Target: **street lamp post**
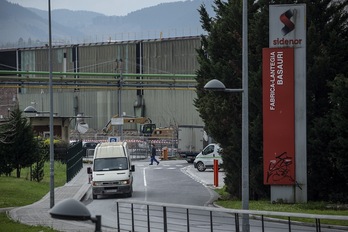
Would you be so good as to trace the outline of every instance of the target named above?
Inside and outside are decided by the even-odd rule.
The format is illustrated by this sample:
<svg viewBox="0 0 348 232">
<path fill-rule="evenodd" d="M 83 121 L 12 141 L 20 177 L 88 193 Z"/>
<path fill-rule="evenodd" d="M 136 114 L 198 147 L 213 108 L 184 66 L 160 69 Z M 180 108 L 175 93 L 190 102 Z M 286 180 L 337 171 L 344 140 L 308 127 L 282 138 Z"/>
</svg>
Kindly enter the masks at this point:
<svg viewBox="0 0 348 232">
<path fill-rule="evenodd" d="M 53 126 L 53 103 L 52 72 L 52 43 L 51 22 L 51 2 L 52 1 L 48 0 L 48 4 L 49 34 L 48 54 L 49 70 L 49 85 L 50 105 L 50 121 L 49 125 L 50 137 L 50 185 L 50 207 L 51 209 L 54 205 L 55 200 L 54 199 L 54 146 L 53 133 L 54 135 Z"/>
<path fill-rule="evenodd" d="M 48 18 L 49 34 L 48 49 L 48 53 L 49 75 L 49 86 L 50 104 L 50 108 L 49 112 L 50 116 L 49 122 L 50 140 L 49 156 L 50 158 L 50 207 L 51 209 L 54 205 L 55 200 L 54 199 L 54 143 L 53 137 L 54 132 L 53 127 L 53 95 L 52 64 L 52 43 L 51 22 L 51 2 L 52 1 L 48 0 Z"/>
<path fill-rule="evenodd" d="M 242 21 L 242 80 L 243 84 L 242 105 L 242 127 L 243 125 L 242 134 L 242 209 L 249 210 L 249 133 L 249 124 L 248 95 L 248 21 L 247 0 L 243 0 Z M 249 216 L 247 213 L 242 216 L 242 232 L 250 232 Z"/>
<path fill-rule="evenodd" d="M 123 76 L 123 63 L 122 59 L 121 59 L 117 61 L 117 67 L 120 71 L 119 87 L 118 94 L 118 117 L 123 119 L 122 106 L 122 94 Z M 120 139 L 122 142 L 123 138 L 123 123 L 119 125 L 119 131 Z"/>
<path fill-rule="evenodd" d="M 248 148 L 249 144 L 248 131 L 248 98 L 247 91 L 244 89 L 249 87 L 243 84 L 243 89 L 230 89 L 226 88 L 224 84 L 220 80 L 214 79 L 206 83 L 203 89 L 214 91 L 230 92 L 231 93 L 242 92 L 242 165 L 242 209 L 247 210 L 249 209 L 249 152 Z M 250 231 L 249 218 L 249 214 L 243 214 L 242 219 L 243 232 Z"/>
</svg>

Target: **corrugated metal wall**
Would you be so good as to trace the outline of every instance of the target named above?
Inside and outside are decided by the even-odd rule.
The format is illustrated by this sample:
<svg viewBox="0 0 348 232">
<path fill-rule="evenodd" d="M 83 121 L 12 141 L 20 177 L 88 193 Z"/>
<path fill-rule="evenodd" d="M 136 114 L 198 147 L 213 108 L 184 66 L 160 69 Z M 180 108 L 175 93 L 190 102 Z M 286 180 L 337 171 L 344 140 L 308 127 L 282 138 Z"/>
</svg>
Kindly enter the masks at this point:
<svg viewBox="0 0 348 232">
<path fill-rule="evenodd" d="M 159 41 L 157 42 L 144 42 L 144 73 L 164 73 L 187 74 L 194 74 L 198 67 L 196 56 L 197 56 L 195 49 L 201 46 L 199 37 L 194 39 L 170 40 Z"/>
<path fill-rule="evenodd" d="M 134 41 L 105 44 L 84 44 L 76 46 L 56 47 L 52 49 L 52 57 L 53 71 L 62 71 L 73 72 L 78 70 L 82 72 L 90 72 L 111 73 L 120 71 L 116 61 L 122 60 L 122 73 L 137 73 L 137 63 L 142 65 L 142 73 L 147 74 L 194 74 L 198 67 L 195 49 L 200 46 L 200 37 L 191 37 L 189 38 L 181 38 L 146 41 Z M 63 116 L 71 116 L 81 113 L 92 118 L 86 120 L 90 127 L 100 131 L 114 114 L 118 114 L 118 91 L 82 89 L 76 90 L 62 86 L 54 86 L 54 111 Z M 182 124 L 204 125 L 192 103 L 197 94 L 192 90 L 154 90 L 143 90 L 143 98 L 145 102 L 145 116 L 151 118 L 154 123 L 163 127 Z M 40 71 L 48 71 L 48 52 L 47 48 L 37 49 L 33 48 L 26 50 L 22 50 L 21 62 L 23 70 Z M 49 111 L 49 95 L 47 85 L 41 88 L 26 88 L 19 97 L 19 101 L 21 109 L 33 103 L 39 111 Z M 129 115 L 140 114 L 135 112 L 135 101 L 138 100 L 136 90 L 122 90 L 121 105 L 121 111 Z M 140 63 L 136 51 L 138 45 L 143 49 Z"/>
<path fill-rule="evenodd" d="M 80 72 L 91 72 L 112 73 L 116 72 L 117 65 L 115 60 L 123 59 L 123 72 L 128 73 L 135 73 L 136 63 L 135 64 L 136 54 L 135 49 L 136 45 L 133 41 L 132 43 L 117 43 L 102 45 L 79 46 L 79 57 L 80 61 L 79 64 L 79 68 Z"/>
</svg>

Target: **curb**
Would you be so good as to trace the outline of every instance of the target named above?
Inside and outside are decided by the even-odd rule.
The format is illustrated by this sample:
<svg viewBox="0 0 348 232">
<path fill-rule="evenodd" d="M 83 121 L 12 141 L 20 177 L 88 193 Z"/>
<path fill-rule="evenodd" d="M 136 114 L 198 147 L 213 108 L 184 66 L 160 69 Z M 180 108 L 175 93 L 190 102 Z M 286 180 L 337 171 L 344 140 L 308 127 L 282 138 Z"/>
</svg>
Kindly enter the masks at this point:
<svg viewBox="0 0 348 232">
<path fill-rule="evenodd" d="M 5 208 L 0 208 L 0 213 L 5 213 L 11 211 L 13 209 L 18 208 L 16 207 L 9 207 Z"/>
</svg>

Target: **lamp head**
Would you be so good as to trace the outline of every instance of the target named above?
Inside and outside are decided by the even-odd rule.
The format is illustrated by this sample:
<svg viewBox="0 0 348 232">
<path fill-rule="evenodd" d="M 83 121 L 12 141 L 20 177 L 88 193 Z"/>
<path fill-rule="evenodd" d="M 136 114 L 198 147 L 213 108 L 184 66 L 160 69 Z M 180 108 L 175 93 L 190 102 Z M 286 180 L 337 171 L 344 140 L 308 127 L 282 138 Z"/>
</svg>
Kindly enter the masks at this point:
<svg viewBox="0 0 348 232">
<path fill-rule="evenodd" d="M 74 199 L 70 198 L 71 199 L 66 199 L 61 201 L 52 208 L 49 213 L 50 213 L 52 218 L 64 219 L 71 220 L 89 220 L 91 219 L 91 215 L 89 211 L 85 205 L 78 201 Z"/>
<path fill-rule="evenodd" d="M 24 113 L 37 113 L 37 111 L 33 106 L 29 106 L 24 109 Z"/>
<path fill-rule="evenodd" d="M 204 88 L 205 90 L 218 91 L 225 91 L 226 89 L 225 85 L 220 81 L 216 79 L 213 79 L 211 80 L 205 84 Z"/>
</svg>

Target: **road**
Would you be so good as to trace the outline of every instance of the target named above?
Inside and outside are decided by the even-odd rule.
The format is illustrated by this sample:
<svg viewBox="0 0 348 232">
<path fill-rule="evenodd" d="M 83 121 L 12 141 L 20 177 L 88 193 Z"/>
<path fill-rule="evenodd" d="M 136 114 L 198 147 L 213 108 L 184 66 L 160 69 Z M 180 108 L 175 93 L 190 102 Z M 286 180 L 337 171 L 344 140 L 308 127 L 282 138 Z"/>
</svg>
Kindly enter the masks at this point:
<svg viewBox="0 0 348 232">
<path fill-rule="evenodd" d="M 132 163 L 135 165 L 133 192 L 132 200 L 166 203 L 191 205 L 202 206 L 208 206 L 217 196 L 214 191 L 206 187 L 183 172 L 183 169 L 190 164 L 183 160 L 172 160 L 170 161 L 163 161 L 158 165 L 149 165 L 149 161 L 136 161 Z M 92 201 L 91 191 L 89 191 L 86 204 L 92 215 L 102 215 L 103 225 L 104 226 L 115 228 L 116 208 L 115 200 L 124 197 L 122 196 L 98 196 L 98 199 Z"/>
</svg>

